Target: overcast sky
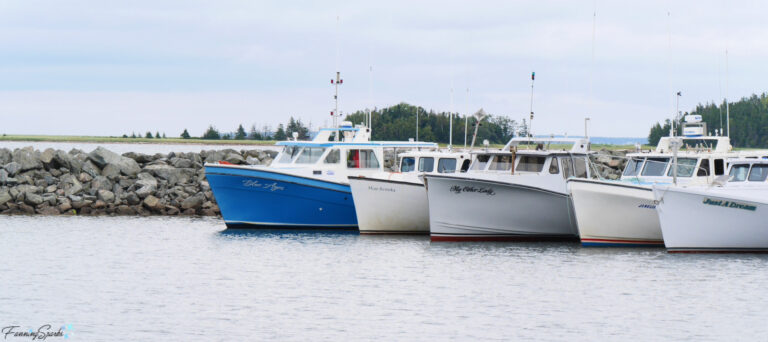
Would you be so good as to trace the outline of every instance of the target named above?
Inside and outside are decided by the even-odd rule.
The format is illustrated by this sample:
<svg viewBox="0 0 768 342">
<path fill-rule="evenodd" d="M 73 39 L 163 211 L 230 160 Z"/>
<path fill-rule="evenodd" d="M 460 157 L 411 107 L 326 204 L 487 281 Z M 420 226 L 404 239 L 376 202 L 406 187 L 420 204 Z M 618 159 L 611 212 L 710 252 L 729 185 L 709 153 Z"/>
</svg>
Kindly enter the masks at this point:
<svg viewBox="0 0 768 342">
<path fill-rule="evenodd" d="M 275 126 L 292 115 L 316 126 L 330 123 L 333 89 L 330 82 L 338 66 L 344 80 L 339 101 L 342 112 L 406 102 L 441 111 L 451 109 L 451 84 L 454 89 L 454 110 L 463 113 L 482 109 L 520 121 L 529 111 L 531 70 L 536 72 L 533 131 L 537 134 L 583 134 L 584 117 L 591 117 L 590 134 L 598 136 L 646 136 L 652 123 L 671 116 L 674 110 L 673 92 L 682 91 L 680 110 L 689 110 L 698 103 L 716 101 L 726 95 L 725 49 L 729 51 L 728 93 L 731 100 L 768 90 L 768 26 L 765 19 L 768 6 L 762 1 L 450 1 L 189 1 L 46 1 L 22 0 L 0 2 L 0 133 L 12 134 L 114 135 L 151 130 L 178 136 L 184 128 L 199 136 L 209 124 L 229 132 L 239 125 Z M 596 8 L 594 63 L 592 58 L 593 12 Z"/>
</svg>

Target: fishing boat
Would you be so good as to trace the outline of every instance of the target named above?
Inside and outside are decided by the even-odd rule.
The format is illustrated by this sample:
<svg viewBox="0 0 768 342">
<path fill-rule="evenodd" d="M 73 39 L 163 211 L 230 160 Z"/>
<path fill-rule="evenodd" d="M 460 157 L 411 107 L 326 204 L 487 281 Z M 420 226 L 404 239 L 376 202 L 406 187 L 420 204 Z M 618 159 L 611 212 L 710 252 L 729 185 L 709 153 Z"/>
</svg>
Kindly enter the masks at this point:
<svg viewBox="0 0 768 342">
<path fill-rule="evenodd" d="M 652 190 L 652 184 L 707 184 L 725 173 L 729 159 L 751 154 L 760 155 L 753 152 L 734 153 L 728 137 L 718 136 L 706 136 L 706 126 L 701 120 L 700 116 L 686 117 L 683 137 L 662 137 L 654 151 L 648 152 L 631 153 L 627 155 L 628 161 L 620 179 L 615 181 L 598 179 L 571 179 L 568 183 L 572 197 L 582 245 L 587 246 L 656 246 L 660 247 L 664 245 Z M 677 167 L 672 166 L 676 157 Z M 680 146 L 676 150 L 674 144 Z"/>
<path fill-rule="evenodd" d="M 710 186 L 654 186 L 654 197 L 657 202 L 656 208 L 659 218 L 665 246 L 671 252 L 768 252 L 768 232 L 765 228 L 768 221 L 768 160 L 762 159 L 738 159 L 731 161 L 727 178 Z"/>
<path fill-rule="evenodd" d="M 398 172 L 387 172 L 379 173 L 368 176 L 348 176 L 349 180 L 360 232 L 371 234 L 383 233 L 394 234 L 429 234 L 429 211 L 427 201 L 427 194 L 424 187 L 423 174 L 450 174 L 468 171 L 470 161 L 468 152 L 435 151 L 423 150 L 401 153 Z"/>
<path fill-rule="evenodd" d="M 227 228 L 296 229 L 326 229 L 357 230 L 358 224 L 348 176 L 367 176 L 395 167 L 397 154 L 419 148 L 436 149 L 438 144 L 425 142 L 370 141 L 371 131 L 368 127 L 345 121 L 338 127 L 320 129 L 312 141 L 282 141 L 275 144 L 282 149 L 269 166 L 246 166 L 215 163 L 205 165 L 205 172 L 226 224 Z"/>
<path fill-rule="evenodd" d="M 566 183 L 569 177 L 589 178 L 590 174 L 587 165 L 589 150 L 589 140 L 584 138 L 541 138 L 524 137 L 511 139 L 502 150 L 473 152 L 472 162 L 467 173 L 451 174 L 425 174 L 429 211 L 431 241 L 557 240 L 578 240 L 578 232 Z"/>
</svg>

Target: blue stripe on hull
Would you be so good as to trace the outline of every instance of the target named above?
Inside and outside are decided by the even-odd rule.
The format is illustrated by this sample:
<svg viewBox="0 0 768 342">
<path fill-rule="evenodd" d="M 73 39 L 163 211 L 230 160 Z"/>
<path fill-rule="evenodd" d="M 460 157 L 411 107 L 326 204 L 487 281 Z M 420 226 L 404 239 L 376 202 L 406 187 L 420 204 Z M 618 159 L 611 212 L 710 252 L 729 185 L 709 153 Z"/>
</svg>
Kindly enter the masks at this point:
<svg viewBox="0 0 768 342">
<path fill-rule="evenodd" d="M 357 220 L 350 187 L 346 185 L 260 170 L 206 166 L 206 175 L 227 226 L 234 228 L 287 229 L 357 229 Z"/>
</svg>

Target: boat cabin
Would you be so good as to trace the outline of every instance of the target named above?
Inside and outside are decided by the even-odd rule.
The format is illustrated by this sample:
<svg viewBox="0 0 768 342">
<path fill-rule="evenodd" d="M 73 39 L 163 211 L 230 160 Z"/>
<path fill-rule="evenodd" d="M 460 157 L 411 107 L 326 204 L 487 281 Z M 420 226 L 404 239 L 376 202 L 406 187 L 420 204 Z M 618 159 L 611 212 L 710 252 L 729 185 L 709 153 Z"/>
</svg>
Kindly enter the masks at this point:
<svg viewBox="0 0 768 342">
<path fill-rule="evenodd" d="M 761 184 L 763 186 L 767 184 L 766 180 L 768 180 L 768 159 L 744 158 L 731 160 L 730 163 L 728 173 L 728 186 L 744 186 Z"/>
<path fill-rule="evenodd" d="M 514 138 L 501 150 L 492 151 L 488 150 L 473 152 L 473 159 L 468 172 L 512 174 L 561 175 L 565 180 L 571 177 L 584 178 L 590 178 L 590 171 L 588 165 L 589 143 L 587 139 L 552 138 L 535 139 L 529 138 Z"/>
<path fill-rule="evenodd" d="M 430 151 L 423 150 L 421 151 L 413 151 L 400 154 L 400 163 L 399 172 L 404 173 L 445 173 L 468 172 L 470 165 L 470 160 L 471 154 L 467 152 L 452 152 Z"/>
<path fill-rule="evenodd" d="M 370 129 L 361 125 L 353 126 L 348 122 L 344 122 L 339 128 L 322 128 L 312 141 L 291 140 L 278 142 L 275 146 L 282 146 L 281 150 L 270 166 L 274 168 L 304 168 L 323 169 L 390 170 L 397 169 L 397 155 L 403 152 L 422 149 L 429 150 L 436 150 L 439 146 L 435 143 L 410 141 L 406 142 L 388 141 L 370 142 Z"/>
</svg>

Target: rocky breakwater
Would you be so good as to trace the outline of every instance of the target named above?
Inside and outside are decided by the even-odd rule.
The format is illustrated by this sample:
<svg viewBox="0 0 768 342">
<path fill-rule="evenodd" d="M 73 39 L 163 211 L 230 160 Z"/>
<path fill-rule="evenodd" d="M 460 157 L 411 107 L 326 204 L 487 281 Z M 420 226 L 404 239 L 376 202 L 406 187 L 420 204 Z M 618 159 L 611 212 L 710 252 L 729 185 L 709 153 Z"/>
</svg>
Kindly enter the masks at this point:
<svg viewBox="0 0 768 342">
<path fill-rule="evenodd" d="M 225 161 L 235 164 L 268 164 L 277 152 L 256 150 L 236 151 L 231 149 L 193 153 L 175 153 L 150 155 L 130 152 L 120 155 L 100 147 L 89 153 L 75 149 L 68 152 L 60 150 L 47 149 L 42 152 L 29 147 L 14 150 L 0 149 L 0 214 L 80 215 L 194 215 L 215 216 L 220 214 L 209 185 L 205 178 L 203 166 L 205 162 Z"/>
<path fill-rule="evenodd" d="M 591 164 L 600 176 L 599 178 L 603 178 L 613 180 L 619 179 L 626 165 L 627 161 L 626 154 L 631 151 L 625 150 L 611 150 L 603 149 L 593 154 L 590 157 Z"/>
</svg>

